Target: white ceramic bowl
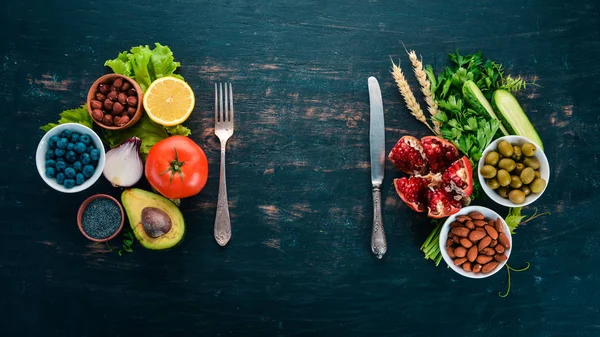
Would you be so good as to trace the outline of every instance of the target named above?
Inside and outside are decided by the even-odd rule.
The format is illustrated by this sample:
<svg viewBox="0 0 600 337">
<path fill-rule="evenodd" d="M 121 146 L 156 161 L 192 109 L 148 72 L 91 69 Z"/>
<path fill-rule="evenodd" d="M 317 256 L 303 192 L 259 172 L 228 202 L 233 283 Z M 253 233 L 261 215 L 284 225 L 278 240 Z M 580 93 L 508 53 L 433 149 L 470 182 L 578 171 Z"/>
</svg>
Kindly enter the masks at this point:
<svg viewBox="0 0 600 337">
<path fill-rule="evenodd" d="M 105 162 L 105 152 L 104 147 L 100 138 L 93 130 L 83 125 L 76 123 L 66 123 L 55 127 L 46 133 L 42 138 L 37 148 L 36 155 L 36 163 L 39 175 L 49 186 L 58 191 L 65 193 L 76 193 L 85 190 L 94 184 L 102 174 Z M 57 183 L 56 179 L 46 177 L 45 172 L 45 155 L 48 149 L 49 138 L 54 135 L 58 135 L 66 129 L 90 136 L 92 142 L 100 152 L 100 157 L 98 161 L 98 164 L 93 175 L 82 184 L 69 189 L 66 188 L 62 185 Z"/>
<path fill-rule="evenodd" d="M 498 139 L 493 142 L 485 149 L 481 158 L 478 164 L 478 176 L 480 184 L 485 193 L 494 201 L 499 204 L 508 207 L 522 207 L 531 204 L 541 196 L 548 186 L 550 173 L 549 164 L 545 154 L 536 143 L 525 137 L 519 136 L 506 136 Z M 531 143 L 536 144 L 537 149 L 534 157 L 540 162 L 540 166 L 539 170 L 541 178 L 546 181 L 546 186 L 542 192 L 536 194 L 534 193 L 530 193 L 522 204 L 516 204 L 507 199 L 503 198 L 494 190 L 489 187 L 483 177 L 479 173 L 481 169 L 485 164 L 485 158 L 489 152 L 496 150 L 498 143 L 503 140 L 505 140 L 514 145 L 522 145 L 526 143 Z"/>
<path fill-rule="evenodd" d="M 452 270 L 461 275 L 470 278 L 480 279 L 481 278 L 485 278 L 493 275 L 503 268 L 507 262 L 513 246 L 510 230 L 503 218 L 491 209 L 479 206 L 469 206 L 463 208 L 457 213 L 447 218 L 441 229 L 439 241 L 440 250 L 444 260 Z M 501 219 L 504 228 L 504 232 L 508 238 L 511 248 L 505 250 L 505 254 L 507 258 L 505 261 L 499 263 L 497 267 L 491 272 L 486 274 L 469 272 L 463 270 L 461 266 L 455 266 L 452 259 L 448 254 L 446 250 L 446 242 L 448 238 L 448 234 L 450 229 L 450 224 L 455 221 L 456 217 L 460 215 L 467 215 L 475 210 L 483 214 L 486 219 Z"/>
</svg>

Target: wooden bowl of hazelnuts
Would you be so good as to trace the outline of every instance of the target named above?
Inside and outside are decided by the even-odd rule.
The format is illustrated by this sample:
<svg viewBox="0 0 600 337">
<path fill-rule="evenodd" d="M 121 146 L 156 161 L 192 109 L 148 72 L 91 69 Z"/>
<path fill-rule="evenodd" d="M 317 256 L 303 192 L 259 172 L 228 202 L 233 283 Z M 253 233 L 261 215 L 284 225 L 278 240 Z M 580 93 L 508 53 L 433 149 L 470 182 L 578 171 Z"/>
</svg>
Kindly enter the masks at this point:
<svg viewBox="0 0 600 337">
<path fill-rule="evenodd" d="M 91 87 L 88 93 L 87 100 L 87 105 L 89 113 L 96 124 L 103 128 L 110 130 L 119 130 L 129 128 L 139 121 L 142 115 L 142 107 L 143 93 L 141 87 L 132 79 L 126 76 L 117 74 L 107 74 L 97 79 Z"/>
</svg>

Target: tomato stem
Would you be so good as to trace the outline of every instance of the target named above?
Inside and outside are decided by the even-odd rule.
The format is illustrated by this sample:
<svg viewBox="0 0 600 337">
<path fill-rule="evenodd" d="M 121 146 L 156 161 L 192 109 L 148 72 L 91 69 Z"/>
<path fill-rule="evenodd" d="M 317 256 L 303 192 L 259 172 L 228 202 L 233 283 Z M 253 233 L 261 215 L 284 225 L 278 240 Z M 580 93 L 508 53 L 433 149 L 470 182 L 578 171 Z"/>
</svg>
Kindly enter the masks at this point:
<svg viewBox="0 0 600 337">
<path fill-rule="evenodd" d="M 176 147 L 174 147 L 174 152 L 175 158 L 170 162 L 170 166 L 164 171 L 160 174 L 161 176 L 167 173 L 170 173 L 170 182 L 172 185 L 174 175 L 178 173 L 181 178 L 182 182 L 184 181 L 184 174 L 181 170 L 181 169 L 185 163 L 185 161 L 179 161 Z"/>
</svg>

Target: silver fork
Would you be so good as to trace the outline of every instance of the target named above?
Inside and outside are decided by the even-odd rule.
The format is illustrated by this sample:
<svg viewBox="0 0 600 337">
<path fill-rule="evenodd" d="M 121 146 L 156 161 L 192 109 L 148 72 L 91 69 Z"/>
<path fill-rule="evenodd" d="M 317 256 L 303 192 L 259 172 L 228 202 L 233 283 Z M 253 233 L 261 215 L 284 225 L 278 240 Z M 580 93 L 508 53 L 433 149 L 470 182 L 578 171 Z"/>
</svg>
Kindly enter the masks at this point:
<svg viewBox="0 0 600 337">
<path fill-rule="evenodd" d="M 231 83 L 225 83 L 225 95 L 223 93 L 223 83 L 219 83 L 219 87 L 215 82 L 215 135 L 219 138 L 221 147 L 220 179 L 217 208 L 214 229 L 214 236 L 217 242 L 221 246 L 225 246 L 231 238 L 231 226 L 227 195 L 225 165 L 225 160 L 226 144 L 228 140 L 234 133 L 234 117 L 232 88 Z M 223 96 L 226 96 L 224 101 Z"/>
</svg>

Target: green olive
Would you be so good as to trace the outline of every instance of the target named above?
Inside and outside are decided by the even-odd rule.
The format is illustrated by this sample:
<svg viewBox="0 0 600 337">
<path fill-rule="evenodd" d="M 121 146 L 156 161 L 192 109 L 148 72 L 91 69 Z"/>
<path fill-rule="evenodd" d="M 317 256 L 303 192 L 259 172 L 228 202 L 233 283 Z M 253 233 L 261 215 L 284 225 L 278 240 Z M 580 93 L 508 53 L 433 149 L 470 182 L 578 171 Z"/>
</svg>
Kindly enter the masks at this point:
<svg viewBox="0 0 600 337">
<path fill-rule="evenodd" d="M 504 158 L 500 160 L 498 164 L 498 167 L 505 170 L 509 172 L 511 172 L 516 168 L 516 164 L 515 161 L 509 158 Z"/>
<path fill-rule="evenodd" d="M 510 187 L 516 189 L 520 188 L 523 184 L 523 183 L 519 177 L 520 176 L 512 175 L 511 178 Z"/>
<path fill-rule="evenodd" d="M 516 175 L 520 175 L 523 170 L 525 167 L 526 166 L 522 163 L 516 163 L 516 165 L 515 170 L 511 173 L 515 173 Z"/>
<path fill-rule="evenodd" d="M 520 146 L 516 145 L 514 146 L 513 147 L 513 153 L 511 157 L 512 159 L 516 161 L 520 161 L 522 158 L 522 151 Z"/>
<path fill-rule="evenodd" d="M 539 159 L 528 157 L 523 160 L 523 164 L 534 169 L 535 170 L 539 169 L 540 165 Z"/>
<path fill-rule="evenodd" d="M 546 181 L 545 180 L 540 178 L 536 178 L 530 185 L 531 192 L 536 193 L 541 193 L 544 189 L 546 185 Z"/>
<path fill-rule="evenodd" d="M 485 164 L 488 165 L 493 165 L 493 166 L 497 165 L 497 164 L 499 160 L 499 155 L 497 152 L 493 151 L 492 151 L 488 153 L 485 158 Z"/>
<path fill-rule="evenodd" d="M 541 176 L 540 172 L 536 170 L 535 172 L 535 176 L 536 178 L 540 178 Z"/>
<path fill-rule="evenodd" d="M 522 146 L 522 152 L 525 156 L 530 157 L 531 157 L 535 154 L 536 150 L 536 146 L 534 144 L 530 143 L 527 143 Z"/>
<path fill-rule="evenodd" d="M 525 195 L 521 190 L 517 189 L 513 190 L 512 190 L 508 193 L 508 197 L 510 201 L 516 204 L 520 204 L 524 202 L 526 196 Z"/>
<path fill-rule="evenodd" d="M 495 167 L 491 165 L 486 165 L 482 167 L 480 172 L 483 177 L 488 179 L 493 178 L 497 175 L 496 174 L 497 171 Z"/>
<path fill-rule="evenodd" d="M 507 141 L 503 140 L 498 145 L 498 151 L 501 155 L 505 157 L 509 157 L 512 156 L 513 152 L 513 148 L 511 144 Z"/>
<path fill-rule="evenodd" d="M 529 186 L 528 185 L 524 185 L 520 188 L 521 190 L 525 195 L 526 196 L 530 195 L 531 194 L 531 190 Z"/>
<path fill-rule="evenodd" d="M 489 187 L 494 190 L 498 189 L 500 186 L 497 180 L 498 179 L 492 178 L 494 179 L 488 179 L 486 182 Z"/>
<path fill-rule="evenodd" d="M 509 185 L 511 181 L 511 178 L 509 172 L 505 170 L 502 169 L 497 172 L 497 177 L 496 177 L 498 181 L 501 186 L 505 187 Z"/>
<path fill-rule="evenodd" d="M 499 195 L 503 198 L 508 198 L 508 188 L 506 187 L 499 187 L 498 190 L 497 189 Z"/>
<path fill-rule="evenodd" d="M 530 167 L 527 167 L 521 172 L 520 177 L 521 181 L 525 184 L 530 184 L 535 178 L 535 174 L 534 170 Z"/>
</svg>

